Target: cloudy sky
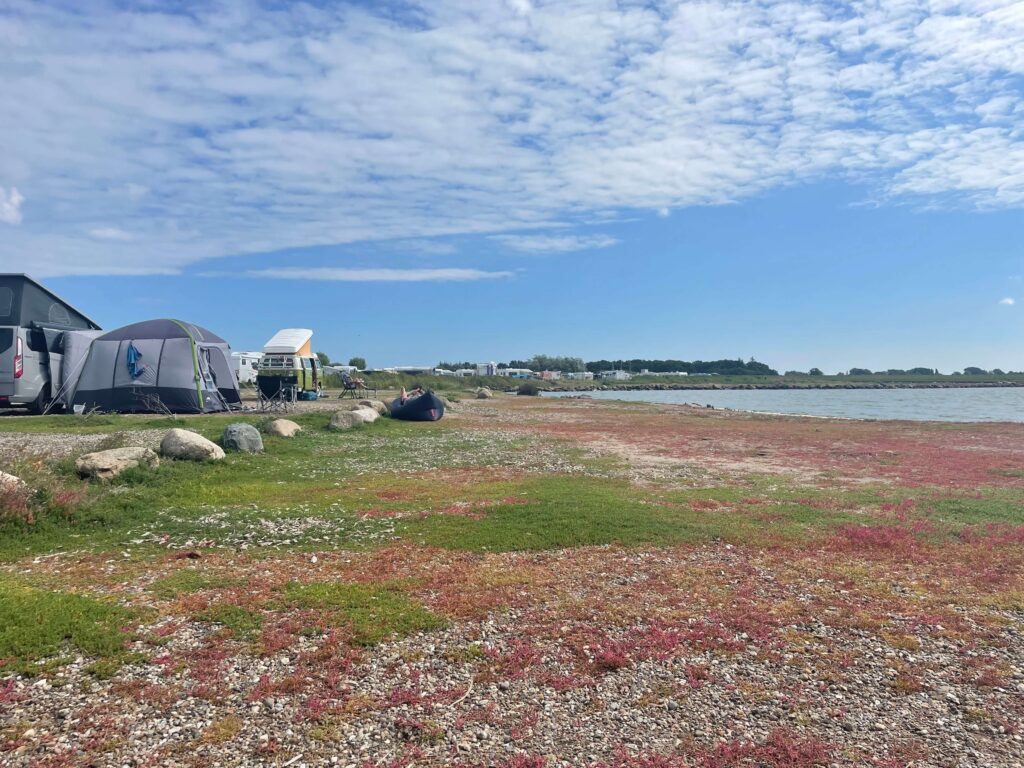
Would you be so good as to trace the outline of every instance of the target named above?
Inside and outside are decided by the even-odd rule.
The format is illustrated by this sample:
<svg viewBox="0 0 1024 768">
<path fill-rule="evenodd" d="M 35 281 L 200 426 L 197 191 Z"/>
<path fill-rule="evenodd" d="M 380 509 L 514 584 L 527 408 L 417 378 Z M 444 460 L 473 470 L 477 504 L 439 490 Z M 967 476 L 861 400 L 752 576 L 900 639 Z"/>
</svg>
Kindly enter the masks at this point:
<svg viewBox="0 0 1024 768">
<path fill-rule="evenodd" d="M 236 348 L 257 347 L 280 325 L 313 326 L 319 345 L 338 358 L 358 353 L 379 364 L 436 362 L 440 358 L 504 359 L 542 352 L 594 356 L 757 357 L 780 367 L 1024 366 L 1024 3 L 1009 0 L 834 2 L 611 2 L 607 0 L 296 3 L 223 2 L 53 3 L 0 0 L 0 268 L 42 277 L 108 327 L 159 314 L 182 316 L 226 334 Z"/>
</svg>

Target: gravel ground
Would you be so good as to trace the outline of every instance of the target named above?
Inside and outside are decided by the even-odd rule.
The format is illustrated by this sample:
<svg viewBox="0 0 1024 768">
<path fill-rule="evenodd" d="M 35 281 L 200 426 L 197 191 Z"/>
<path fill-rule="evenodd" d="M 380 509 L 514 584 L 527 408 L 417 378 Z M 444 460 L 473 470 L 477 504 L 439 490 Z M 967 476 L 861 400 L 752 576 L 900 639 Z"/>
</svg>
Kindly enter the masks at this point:
<svg viewBox="0 0 1024 768">
<path fill-rule="evenodd" d="M 43 456 L 51 458 L 61 458 L 74 457 L 106 447 L 137 446 L 157 449 L 165 430 L 144 429 L 119 432 L 111 434 L 99 434 L 87 435 L 67 433 L 8 433 L 0 432 L 0 462 L 9 462 L 30 456 Z"/>
<path fill-rule="evenodd" d="M 840 628 L 813 619 L 779 628 L 798 639 L 781 647 L 732 629 L 718 636 L 716 649 L 689 643 L 662 654 L 637 655 L 617 664 L 600 663 L 600 647 L 574 641 L 594 628 L 592 620 L 559 603 L 527 604 L 355 653 L 325 637 L 298 636 L 286 648 L 257 653 L 251 645 L 224 638 L 208 624 L 161 619 L 142 633 L 167 639 L 154 651 L 152 640 L 135 644 L 151 661 L 125 667 L 111 680 L 98 680 L 87 673 L 87 659 L 76 660 L 47 681 L 18 678 L 0 693 L 0 716 L 9 766 L 70 765 L 355 766 L 409 764 L 502 766 L 519 756 L 544 757 L 550 766 L 704 765 L 700 763 L 628 763 L 622 755 L 709 755 L 726 743 L 762 743 L 783 732 L 790 750 L 829 744 L 832 753 L 825 762 L 724 762 L 720 765 L 1024 766 L 1024 744 L 1019 729 L 1024 693 L 1024 643 L 1019 614 L 1000 613 L 1001 627 L 984 650 L 1006 673 L 999 686 L 979 686 L 965 675 L 974 646 L 936 631 L 921 631 L 913 648 L 891 648 L 872 631 Z M 660 563 L 741 570 L 750 560 L 726 545 L 658 553 Z M 648 566 L 650 555 L 599 548 L 589 556 L 622 572 Z M 487 556 L 495 569 L 513 570 L 554 556 L 512 554 Z M 920 690 L 898 690 L 893 680 L 906 669 L 921 671 L 924 683 Z M 611 630 L 604 643 L 623 642 L 649 627 L 631 624 Z M 795 583 L 789 585 L 796 596 L 813 586 Z M 595 574 L 617 583 L 628 580 L 608 572 Z"/>
<path fill-rule="evenodd" d="M 881 567 L 845 553 L 806 563 L 721 544 L 643 551 L 597 547 L 555 553 L 464 555 L 418 550 L 418 578 L 433 565 L 440 576 L 415 596 L 452 620 L 442 629 L 356 650 L 334 637 L 281 629 L 286 641 L 274 644 L 272 634 L 245 641 L 192 618 L 189 594 L 161 604 L 148 590 L 156 572 L 166 573 L 172 560 L 129 566 L 130 554 L 42 556 L 4 569 L 88 591 L 74 574 L 107 574 L 111 595 L 137 608 L 153 608 L 133 645 L 142 657 L 105 678 L 81 657 L 43 678 L 0 677 L 0 764 L 14 768 L 72 766 L 345 766 L 349 768 L 462 765 L 522 768 L 601 765 L 623 768 L 838 766 L 1007 768 L 1024 765 L 1024 617 L 1021 600 L 987 604 L 965 585 L 962 597 L 939 590 L 935 564 L 906 584 L 897 558 Z M 285 549 L 298 541 L 315 543 L 321 553 L 266 552 L 234 573 L 251 589 L 280 563 L 290 579 L 340 558 L 332 549 L 337 523 L 297 507 L 268 520 L 253 510 L 252 526 L 240 528 L 215 507 L 197 521 L 210 539 L 167 542 L 142 530 L 136 543 L 158 543 L 177 548 Z M 523 416 L 492 401 L 470 401 L 452 415 L 474 429 L 458 433 L 480 464 L 503 469 L 515 453 L 515 467 L 541 473 L 585 474 L 594 471 L 539 443 L 514 450 Z M 0 460 L 29 452 L 68 457 L 100 447 L 109 436 L 0 434 Z M 452 593 L 499 588 L 487 581 L 443 582 L 458 557 L 502 583 L 501 607 L 469 615 L 453 609 Z M 728 618 L 738 595 L 753 607 L 743 620 L 757 626 L 760 611 L 786 606 L 787 623 L 760 634 Z M 631 461 L 635 479 L 691 478 L 683 460 L 673 467 Z M 392 539 L 393 520 L 357 520 L 358 535 L 375 544 Z M 666 641 L 654 620 L 656 610 L 693 616 L 671 631 L 690 639 Z M 117 436 L 125 444 L 155 445 L 163 430 L 137 430 Z M 832 585 L 826 571 L 842 557 L 857 586 Z M 410 438 L 401 472 L 424 470 L 415 440 Z M 347 468 L 374 473 L 373 461 L 353 455 Z M 580 416 L 543 412 L 532 418 L 570 423 Z M 373 572 L 373 553 L 343 553 Z M 301 403 L 301 410 L 335 410 L 338 402 Z M 308 578 L 343 578 L 343 573 L 320 571 Z M 742 753 L 751 744 L 774 745 L 767 751 Z M 266 607 L 268 624 L 288 620 Z M 197 562 L 208 567 L 221 555 L 207 553 Z M 890 626 L 901 627 L 898 639 L 884 639 Z"/>
</svg>

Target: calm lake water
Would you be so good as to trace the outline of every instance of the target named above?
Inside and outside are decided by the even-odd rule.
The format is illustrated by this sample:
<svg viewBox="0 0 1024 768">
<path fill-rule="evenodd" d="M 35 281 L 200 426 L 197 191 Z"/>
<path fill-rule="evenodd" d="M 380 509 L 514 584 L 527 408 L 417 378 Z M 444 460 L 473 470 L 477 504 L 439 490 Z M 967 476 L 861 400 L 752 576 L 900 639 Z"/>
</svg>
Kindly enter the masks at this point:
<svg viewBox="0 0 1024 768">
<path fill-rule="evenodd" d="M 863 390 L 670 390 L 658 391 L 598 391 L 583 393 L 550 393 L 550 397 L 587 394 L 596 399 L 612 399 L 671 404 L 692 403 L 745 411 L 882 420 L 925 420 L 962 422 L 999 421 L 1024 422 L 1024 388 L 1000 387 L 996 388 L 978 388 Z"/>
</svg>

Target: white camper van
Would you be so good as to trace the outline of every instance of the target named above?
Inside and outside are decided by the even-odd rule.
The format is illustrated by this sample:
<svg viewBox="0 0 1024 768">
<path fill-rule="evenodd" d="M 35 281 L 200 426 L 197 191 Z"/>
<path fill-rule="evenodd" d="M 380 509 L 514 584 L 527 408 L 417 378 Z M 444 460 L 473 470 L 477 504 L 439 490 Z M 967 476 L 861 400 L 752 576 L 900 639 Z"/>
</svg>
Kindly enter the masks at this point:
<svg viewBox="0 0 1024 768">
<path fill-rule="evenodd" d="M 259 367 L 262 356 L 261 352 L 232 352 L 232 362 L 239 384 L 254 384 L 256 381 Z"/>
</svg>

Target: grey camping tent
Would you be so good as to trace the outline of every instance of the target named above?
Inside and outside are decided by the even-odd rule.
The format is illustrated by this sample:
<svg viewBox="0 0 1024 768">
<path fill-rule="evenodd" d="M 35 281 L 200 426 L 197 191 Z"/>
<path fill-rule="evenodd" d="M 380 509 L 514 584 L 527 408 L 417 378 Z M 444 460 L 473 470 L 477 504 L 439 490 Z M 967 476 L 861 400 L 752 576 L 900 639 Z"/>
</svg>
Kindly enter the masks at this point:
<svg viewBox="0 0 1024 768">
<path fill-rule="evenodd" d="M 238 383 L 230 362 L 230 347 L 221 337 L 196 325 L 172 319 L 159 319 L 137 323 L 108 332 L 93 340 L 77 381 L 71 401 L 72 406 L 106 411 L 196 413 L 227 411 L 240 404 Z"/>
<path fill-rule="evenodd" d="M 105 333 L 100 330 L 71 330 L 63 332 L 63 355 L 60 387 L 55 398 L 70 410 L 76 388 L 89 353 L 93 341 Z"/>
</svg>

